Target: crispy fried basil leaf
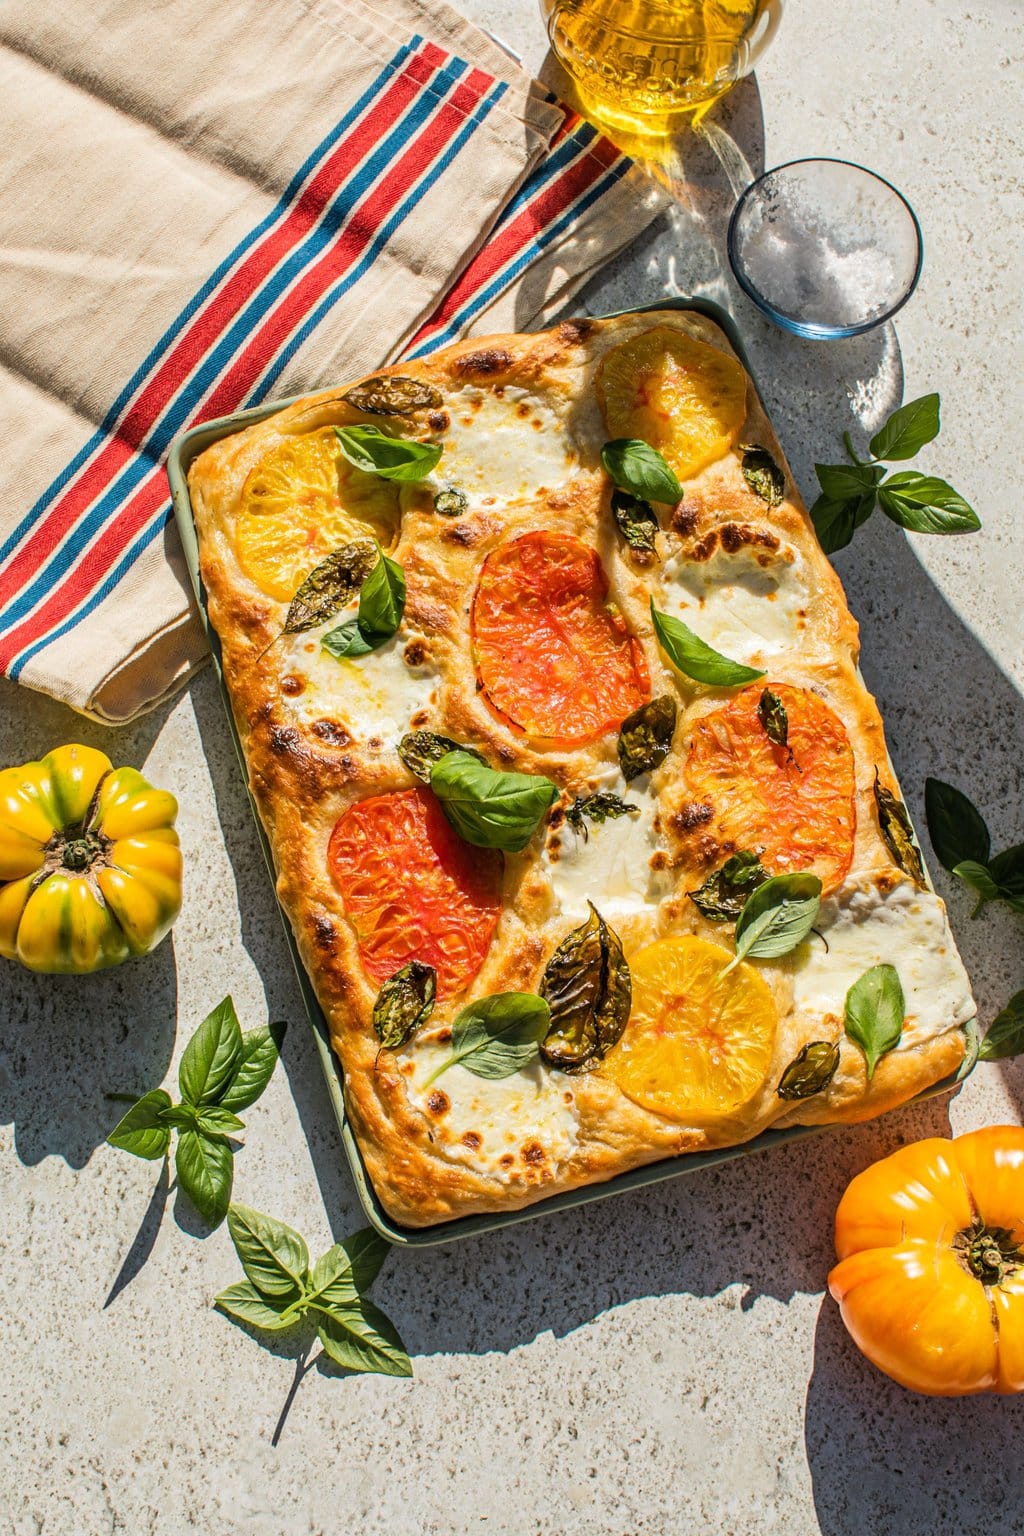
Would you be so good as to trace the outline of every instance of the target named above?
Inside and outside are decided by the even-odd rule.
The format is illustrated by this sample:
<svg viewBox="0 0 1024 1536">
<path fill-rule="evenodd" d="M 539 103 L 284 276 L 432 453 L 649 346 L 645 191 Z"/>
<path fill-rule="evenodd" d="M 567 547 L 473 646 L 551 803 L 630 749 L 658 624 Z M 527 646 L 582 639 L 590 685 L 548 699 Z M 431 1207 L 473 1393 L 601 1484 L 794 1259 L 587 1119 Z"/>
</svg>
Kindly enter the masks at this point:
<svg viewBox="0 0 1024 1536">
<path fill-rule="evenodd" d="M 814 1041 L 804 1046 L 786 1068 L 777 1088 L 777 1096 L 784 1100 L 800 1100 L 816 1095 L 828 1087 L 838 1067 L 840 1058 L 840 1046 L 838 1042 Z"/>
<path fill-rule="evenodd" d="M 740 445 L 742 474 L 750 490 L 772 508 L 780 504 L 785 496 L 785 475 L 765 447 L 755 444 Z"/>
<path fill-rule="evenodd" d="M 577 796 L 567 811 L 565 818 L 568 825 L 587 842 L 589 835 L 586 820 L 599 824 L 610 819 L 617 819 L 625 815 L 638 815 L 641 809 L 639 805 L 628 803 L 612 792 L 601 791 L 586 797 Z"/>
<path fill-rule="evenodd" d="M 425 730 L 419 730 L 403 735 L 398 747 L 398 753 L 403 763 L 411 774 L 425 784 L 430 785 L 430 776 L 433 765 L 450 752 L 456 751 L 470 754 L 482 762 L 486 761 L 479 752 L 442 735 Z"/>
<path fill-rule="evenodd" d="M 383 1048 L 397 1051 L 426 1021 L 434 1007 L 436 988 L 436 972 L 434 967 L 413 959 L 391 975 L 383 984 L 374 1003 L 372 1018 L 374 1030 Z"/>
<path fill-rule="evenodd" d="M 901 1037 L 906 1008 L 903 990 L 898 973 L 893 965 L 884 963 L 870 968 L 848 990 L 845 1007 L 845 1032 L 861 1046 L 865 1055 L 869 1082 L 880 1057 L 895 1048 Z"/>
<path fill-rule="evenodd" d="M 443 397 L 437 389 L 424 381 L 400 375 L 374 377 L 355 386 L 343 394 L 341 398 L 356 409 L 368 414 L 401 416 L 429 408 L 439 409 L 443 404 Z"/>
<path fill-rule="evenodd" d="M 392 437 L 372 425 L 334 428 L 342 454 L 357 468 L 390 481 L 405 483 L 419 482 L 431 473 L 441 458 L 442 445 Z"/>
<path fill-rule="evenodd" d="M 642 774 L 658 767 L 668 754 L 676 724 L 677 708 L 675 700 L 669 695 L 662 695 L 643 705 L 623 720 L 619 733 L 617 749 L 621 768 L 627 783 Z"/>
<path fill-rule="evenodd" d="M 915 841 L 910 819 L 905 806 L 891 791 L 881 784 L 877 767 L 875 769 L 874 794 L 881 833 L 895 863 L 919 885 L 923 887 L 926 883 L 920 852 Z"/>
<path fill-rule="evenodd" d="M 561 941 L 547 964 L 539 990 L 551 1009 L 551 1026 L 541 1045 L 541 1054 L 549 1065 L 571 1073 L 595 1066 L 621 1037 L 628 1020 L 631 1003 L 631 977 L 619 938 L 590 903 L 590 918 Z"/>
<path fill-rule="evenodd" d="M 644 557 L 654 555 L 656 551 L 655 537 L 659 529 L 658 520 L 649 502 L 621 489 L 614 489 L 611 499 L 611 508 L 618 530 L 629 547 L 636 553 Z"/>
<path fill-rule="evenodd" d="M 650 604 L 651 617 L 657 639 L 672 665 L 688 677 L 707 685 L 717 687 L 736 687 L 763 677 L 765 672 L 731 660 L 711 647 L 681 621 L 657 609 L 652 598 Z"/>
<path fill-rule="evenodd" d="M 991 1024 L 980 1047 L 979 1060 L 1007 1059 L 1024 1053 L 1024 988 L 1013 995 Z"/>
<path fill-rule="evenodd" d="M 819 878 L 807 871 L 771 877 L 761 884 L 745 903 L 736 926 L 736 953 L 725 972 L 731 970 L 748 955 L 755 958 L 777 958 L 790 952 L 807 937 L 816 919 L 820 904 L 822 886 Z"/>
<path fill-rule="evenodd" d="M 756 852 L 741 851 L 729 858 L 721 868 L 708 877 L 699 889 L 687 894 L 708 920 L 715 922 L 736 921 L 752 893 L 769 878 Z"/>
<path fill-rule="evenodd" d="M 788 750 L 788 714 L 779 696 L 766 688 L 761 694 L 757 711 L 759 722 L 772 743 Z"/>
<path fill-rule="evenodd" d="M 474 754 L 459 749 L 448 753 L 432 766 L 430 784 L 450 824 L 463 839 L 474 846 L 520 852 L 526 847 L 560 792 L 552 780 L 540 775 L 500 772 L 491 769 Z"/>
<path fill-rule="evenodd" d="M 616 486 L 643 500 L 655 501 L 674 506 L 682 498 L 683 490 L 673 470 L 659 451 L 641 439 L 616 439 L 606 443 L 601 452 L 602 465 Z"/>
<path fill-rule="evenodd" d="M 463 515 L 468 507 L 468 499 L 463 492 L 454 487 L 447 487 L 435 495 L 433 504 L 436 512 L 443 516 L 456 517 Z"/>
<path fill-rule="evenodd" d="M 377 562 L 377 547 L 374 541 L 367 539 L 354 541 L 333 552 L 317 565 L 299 587 L 292 599 L 286 617 L 283 634 L 300 633 L 325 622 L 341 609 L 358 590 Z"/>
</svg>

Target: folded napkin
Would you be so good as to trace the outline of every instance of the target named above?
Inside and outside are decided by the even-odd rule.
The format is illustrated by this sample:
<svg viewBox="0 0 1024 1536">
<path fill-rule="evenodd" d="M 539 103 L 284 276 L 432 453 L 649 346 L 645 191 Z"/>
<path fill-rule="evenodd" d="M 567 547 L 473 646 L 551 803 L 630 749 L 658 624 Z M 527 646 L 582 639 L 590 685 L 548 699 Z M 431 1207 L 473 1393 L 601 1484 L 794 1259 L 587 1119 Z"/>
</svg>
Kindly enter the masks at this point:
<svg viewBox="0 0 1024 1536">
<path fill-rule="evenodd" d="M 656 214 L 663 198 L 597 131 L 556 103 L 490 40 L 440 0 L 165 0 L 155 8 L 130 0 L 70 0 L 50 9 L 33 0 L 8 0 L 0 15 L 0 78 L 5 152 L 0 170 L 0 671 L 104 721 L 119 723 L 165 699 L 206 657 L 170 510 L 163 462 L 172 439 L 189 425 L 265 400 L 324 386 L 471 331 L 534 325 Z"/>
</svg>

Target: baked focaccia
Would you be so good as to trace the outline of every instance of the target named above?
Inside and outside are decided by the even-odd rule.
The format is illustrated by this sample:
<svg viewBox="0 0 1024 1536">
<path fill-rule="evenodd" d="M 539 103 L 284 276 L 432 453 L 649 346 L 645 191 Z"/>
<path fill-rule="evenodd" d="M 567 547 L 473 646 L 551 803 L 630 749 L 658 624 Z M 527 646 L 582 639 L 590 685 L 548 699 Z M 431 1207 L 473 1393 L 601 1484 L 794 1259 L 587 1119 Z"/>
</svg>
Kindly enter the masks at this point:
<svg viewBox="0 0 1024 1536">
<path fill-rule="evenodd" d="M 377 1193 L 392 1218 L 411 1227 L 521 1206 L 658 1159 L 744 1142 L 768 1127 L 861 1120 L 902 1102 L 960 1067 L 974 1006 L 941 900 L 928 889 L 888 760 L 880 716 L 857 671 L 858 633 L 751 384 L 718 327 L 695 313 L 665 310 L 469 341 L 298 402 L 207 449 L 188 474 L 206 593 L 255 798 L 275 856 L 278 888 L 343 1068 L 346 1110 Z"/>
</svg>

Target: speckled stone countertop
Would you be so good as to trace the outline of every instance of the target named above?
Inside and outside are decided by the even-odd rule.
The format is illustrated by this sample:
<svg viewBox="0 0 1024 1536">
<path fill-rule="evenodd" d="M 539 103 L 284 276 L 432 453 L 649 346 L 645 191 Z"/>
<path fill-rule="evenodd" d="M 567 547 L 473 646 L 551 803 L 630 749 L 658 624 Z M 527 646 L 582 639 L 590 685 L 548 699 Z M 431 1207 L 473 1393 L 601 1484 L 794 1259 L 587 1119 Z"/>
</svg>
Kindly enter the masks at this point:
<svg viewBox="0 0 1024 1536">
<path fill-rule="evenodd" d="M 271 1441 L 296 1376 L 296 1345 L 262 1346 L 209 1308 L 213 1294 L 238 1276 L 226 1230 L 206 1238 L 151 1165 L 103 1145 L 116 1112 L 104 1090 L 149 1088 L 169 1076 L 194 1023 L 229 988 L 244 1022 L 289 1018 L 283 1069 L 253 1110 L 235 1172 L 238 1196 L 293 1223 L 321 1248 L 361 1223 L 211 672 L 175 702 L 131 728 L 111 734 L 11 685 L 0 686 L 2 760 L 19 761 L 78 737 L 140 766 L 179 796 L 188 875 L 187 904 L 170 940 L 146 964 L 84 981 L 0 970 L 0 1532 L 5 1536 L 179 1535 L 281 1536 L 358 1531 L 370 1536 L 683 1536 L 813 1536 L 948 1536 L 1024 1532 L 1024 1401 L 916 1399 L 880 1376 L 856 1354 L 824 1289 L 835 1204 L 852 1174 L 908 1139 L 1022 1118 L 1024 1062 L 980 1067 L 958 1096 L 459 1245 L 392 1256 L 376 1289 L 414 1355 L 415 1379 L 348 1378 L 314 1365 L 299 1383 L 276 1446 Z M 878 516 L 836 560 L 863 633 L 863 668 L 886 718 L 890 747 L 913 813 L 923 827 L 923 780 L 929 772 L 969 787 L 1002 845 L 1024 837 L 1024 521 L 1020 495 L 1022 13 L 1006 1 L 967 9 L 951 0 L 869 0 L 846 8 L 787 0 L 783 27 L 760 72 L 717 109 L 755 168 L 814 153 L 853 159 L 894 180 L 918 210 L 927 244 L 923 279 L 897 324 L 847 342 L 812 345 L 769 328 L 735 289 L 723 253 L 731 192 L 716 159 L 691 147 L 687 198 L 585 293 L 593 313 L 679 293 L 705 294 L 732 307 L 785 450 L 806 495 L 813 494 L 813 460 L 831 457 L 844 427 L 870 432 L 899 399 L 940 390 L 944 429 L 926 459 L 980 510 L 985 531 L 966 539 L 909 538 Z M 986 1022 L 1024 980 L 1024 921 L 996 908 L 972 924 L 967 896 L 937 871 Z M 465 10 L 503 35 L 536 70 L 545 56 L 536 0 L 462 0 Z"/>
</svg>

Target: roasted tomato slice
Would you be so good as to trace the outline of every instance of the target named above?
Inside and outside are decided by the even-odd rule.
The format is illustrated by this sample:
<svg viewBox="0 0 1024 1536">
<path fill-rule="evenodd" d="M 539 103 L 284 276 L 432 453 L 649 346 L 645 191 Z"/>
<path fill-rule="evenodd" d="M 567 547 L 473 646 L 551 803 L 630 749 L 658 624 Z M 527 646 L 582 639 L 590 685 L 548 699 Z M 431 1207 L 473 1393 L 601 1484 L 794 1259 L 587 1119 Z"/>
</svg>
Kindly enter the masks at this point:
<svg viewBox="0 0 1024 1536">
<path fill-rule="evenodd" d="M 715 866 L 736 850 L 760 850 L 763 864 L 773 875 L 806 869 L 820 876 L 826 894 L 839 887 L 852 862 L 856 816 L 853 754 L 844 726 L 827 704 L 811 690 L 774 682 L 767 685 L 782 702 L 788 718 L 788 747 L 771 742 L 757 711 L 764 685 L 758 682 L 696 721 L 684 772 L 691 803 L 683 809 L 682 824 L 693 828 L 695 837 L 714 839 L 722 853 Z"/>
<path fill-rule="evenodd" d="M 491 706 L 529 735 L 573 743 L 588 741 L 612 729 L 650 697 L 649 677 L 642 649 L 607 596 L 608 584 L 597 552 L 573 536 L 540 530 L 496 548 L 485 561 L 473 603 L 471 623 L 479 678 Z"/>
<path fill-rule="evenodd" d="M 357 936 L 361 961 L 368 975 L 379 984 L 413 958 L 436 968 L 438 1000 L 449 998 L 464 990 L 481 966 L 501 913 L 502 854 L 466 845 L 451 828 L 434 796 L 426 789 L 416 788 L 357 801 L 336 823 L 328 848 L 329 867 Z"/>
</svg>

